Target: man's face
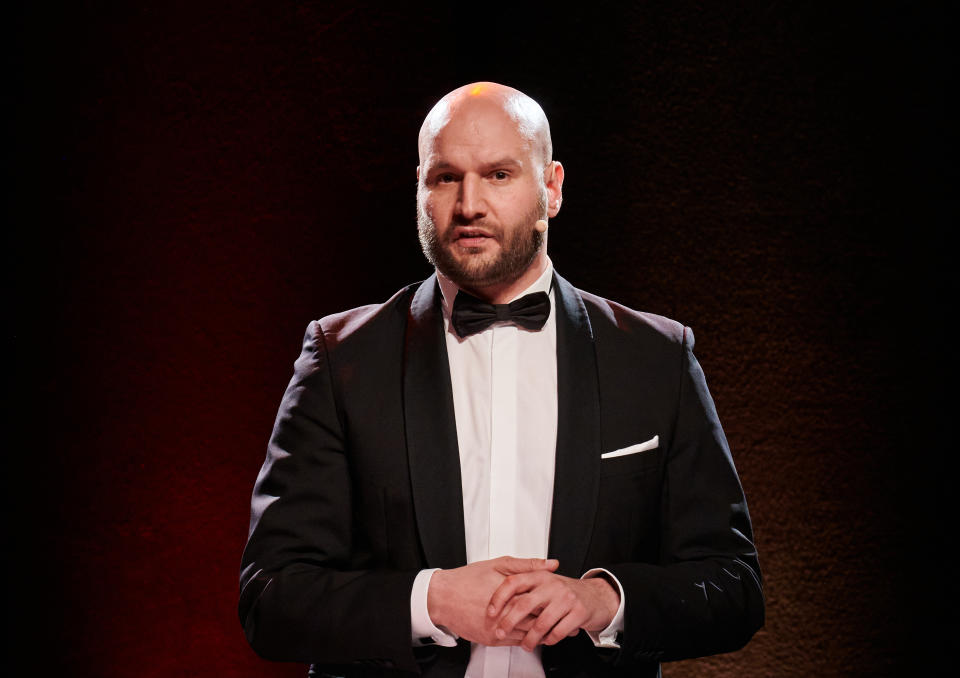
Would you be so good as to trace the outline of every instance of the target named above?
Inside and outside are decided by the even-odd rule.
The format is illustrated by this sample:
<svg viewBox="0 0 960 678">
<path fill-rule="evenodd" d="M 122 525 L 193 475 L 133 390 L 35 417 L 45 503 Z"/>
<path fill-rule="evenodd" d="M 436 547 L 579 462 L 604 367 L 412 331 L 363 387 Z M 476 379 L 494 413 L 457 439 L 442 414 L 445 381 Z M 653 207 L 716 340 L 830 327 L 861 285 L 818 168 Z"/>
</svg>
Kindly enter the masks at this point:
<svg viewBox="0 0 960 678">
<path fill-rule="evenodd" d="M 418 228 L 422 247 L 429 261 L 461 287 L 475 289 L 516 281 L 528 270 L 541 250 L 544 235 L 534 228 L 536 221 L 547 218 L 547 193 L 543 178 L 544 162 L 534 150 L 529 140 L 519 133 L 515 122 L 497 106 L 480 101 L 454 112 L 446 125 L 425 144 L 419 175 L 417 198 Z"/>
</svg>

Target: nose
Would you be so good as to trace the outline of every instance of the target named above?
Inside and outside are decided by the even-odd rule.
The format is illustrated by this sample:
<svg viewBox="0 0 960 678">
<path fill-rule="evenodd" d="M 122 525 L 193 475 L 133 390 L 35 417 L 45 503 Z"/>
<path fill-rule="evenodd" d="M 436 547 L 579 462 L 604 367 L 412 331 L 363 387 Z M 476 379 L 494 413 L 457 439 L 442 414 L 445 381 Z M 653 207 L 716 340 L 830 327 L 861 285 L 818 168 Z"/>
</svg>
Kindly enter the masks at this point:
<svg viewBox="0 0 960 678">
<path fill-rule="evenodd" d="M 482 179 L 478 176 L 471 174 L 466 174 L 461 181 L 457 205 L 459 215 L 467 222 L 483 217 L 486 211 L 486 205 L 483 193 Z"/>
</svg>

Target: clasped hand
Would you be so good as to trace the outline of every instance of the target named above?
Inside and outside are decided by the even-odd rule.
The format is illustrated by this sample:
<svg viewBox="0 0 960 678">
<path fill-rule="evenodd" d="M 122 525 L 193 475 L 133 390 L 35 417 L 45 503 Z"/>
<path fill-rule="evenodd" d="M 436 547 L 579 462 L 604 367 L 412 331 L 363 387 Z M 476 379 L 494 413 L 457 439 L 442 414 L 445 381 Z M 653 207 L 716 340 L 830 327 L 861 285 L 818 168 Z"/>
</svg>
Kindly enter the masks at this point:
<svg viewBox="0 0 960 678">
<path fill-rule="evenodd" d="M 432 577 L 428 591 L 428 612 L 433 622 L 470 641 L 492 646 L 521 646 L 530 652 L 539 644 L 553 645 L 565 637 L 576 635 L 581 628 L 590 631 L 600 631 L 610 624 L 619 606 L 619 593 L 604 578 L 575 579 L 554 574 L 559 564 L 556 560 L 524 559 L 505 556 L 449 570 L 438 570 Z"/>
</svg>

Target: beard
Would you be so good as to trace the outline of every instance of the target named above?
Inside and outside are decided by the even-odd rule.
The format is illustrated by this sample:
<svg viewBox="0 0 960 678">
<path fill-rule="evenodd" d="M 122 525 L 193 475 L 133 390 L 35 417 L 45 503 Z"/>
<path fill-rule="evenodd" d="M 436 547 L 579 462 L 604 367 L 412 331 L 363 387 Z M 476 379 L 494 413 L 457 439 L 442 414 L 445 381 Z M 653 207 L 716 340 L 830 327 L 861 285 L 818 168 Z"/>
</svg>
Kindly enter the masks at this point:
<svg viewBox="0 0 960 678">
<path fill-rule="evenodd" d="M 419 238 L 424 255 L 433 266 L 460 287 L 469 290 L 510 282 L 519 279 L 532 264 L 543 246 L 544 235 L 534 227 L 537 220 L 546 218 L 546 187 L 541 187 L 536 205 L 517 222 L 497 230 L 491 229 L 480 220 L 469 224 L 489 231 L 500 241 L 500 252 L 491 258 L 483 257 L 480 248 L 467 248 L 463 259 L 457 259 L 451 251 L 455 247 L 452 227 L 443 238 L 438 234 L 436 224 L 423 207 L 423 201 L 417 197 L 417 217 Z"/>
</svg>

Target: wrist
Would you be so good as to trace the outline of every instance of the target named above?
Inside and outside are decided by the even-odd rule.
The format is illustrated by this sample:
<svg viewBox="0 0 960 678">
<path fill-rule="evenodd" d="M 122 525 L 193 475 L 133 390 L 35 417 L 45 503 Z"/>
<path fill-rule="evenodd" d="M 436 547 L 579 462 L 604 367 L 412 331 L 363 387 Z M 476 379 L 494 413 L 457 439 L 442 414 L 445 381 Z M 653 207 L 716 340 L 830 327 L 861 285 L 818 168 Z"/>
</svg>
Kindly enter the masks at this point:
<svg viewBox="0 0 960 678">
<path fill-rule="evenodd" d="M 446 618 L 444 602 L 449 598 L 445 593 L 445 589 L 448 582 L 448 572 L 442 569 L 438 569 L 433 574 L 430 580 L 427 592 L 427 612 L 433 624 L 438 627 L 446 627 Z"/>
<path fill-rule="evenodd" d="M 616 616 L 620 603 L 619 589 L 602 574 L 597 576 L 582 580 L 584 584 L 592 588 L 595 598 L 598 602 L 596 613 L 591 621 L 589 631 L 599 631 L 605 629 Z"/>
</svg>

